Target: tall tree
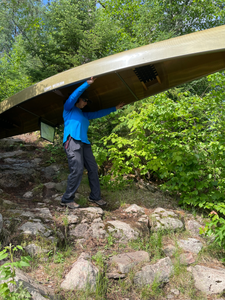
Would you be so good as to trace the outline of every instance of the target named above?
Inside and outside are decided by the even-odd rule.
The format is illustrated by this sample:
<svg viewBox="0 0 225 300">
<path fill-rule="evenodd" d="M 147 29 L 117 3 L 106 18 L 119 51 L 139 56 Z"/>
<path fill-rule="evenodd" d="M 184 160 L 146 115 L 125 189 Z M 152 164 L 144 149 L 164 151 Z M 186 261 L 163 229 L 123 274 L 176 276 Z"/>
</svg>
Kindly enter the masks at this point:
<svg viewBox="0 0 225 300">
<path fill-rule="evenodd" d="M 147 44 L 169 38 L 213 27 L 224 24 L 225 18 L 225 14 L 224 5 L 221 0 L 186 0 L 182 1 L 172 0 L 137 0 L 133 1 L 123 0 L 101 0 L 101 8 L 105 16 L 109 21 L 117 25 L 118 47 L 121 48 L 120 41 L 130 41 L 130 47 L 134 47 Z"/>
<path fill-rule="evenodd" d="M 18 35 L 22 34 L 25 40 L 29 41 L 29 37 L 27 36 L 27 32 L 37 23 L 37 19 L 41 18 L 42 0 L 2 0 L 0 3 L 0 28 L 1 32 L 0 39 L 1 43 L 0 44 L 0 53 L 4 52 L 4 51 L 8 52 L 11 50 L 14 43 Z M 35 47 L 35 45 L 32 46 Z"/>
<path fill-rule="evenodd" d="M 33 83 L 31 79 L 27 74 L 25 64 L 26 66 L 27 57 L 25 49 L 24 49 L 22 36 L 19 35 L 16 39 L 14 44 L 13 44 L 12 48 L 9 52 L 5 52 L 2 56 L 0 60 L 0 102 L 9 97 L 13 95 L 23 89 L 29 86 Z"/>
<path fill-rule="evenodd" d="M 32 52 L 32 44 L 35 43 L 37 51 L 37 55 L 42 63 L 30 68 L 30 72 L 35 80 L 39 80 L 65 70 L 82 64 L 95 59 L 102 57 L 102 42 L 103 38 L 100 34 L 96 34 L 98 25 L 98 20 L 96 17 L 96 4 L 94 0 L 87 1 L 61 0 L 56 0 L 51 2 L 42 16 L 41 22 L 38 26 L 31 28 L 31 32 L 29 32 L 29 36 L 32 43 L 26 42 L 26 47 L 27 51 Z"/>
</svg>

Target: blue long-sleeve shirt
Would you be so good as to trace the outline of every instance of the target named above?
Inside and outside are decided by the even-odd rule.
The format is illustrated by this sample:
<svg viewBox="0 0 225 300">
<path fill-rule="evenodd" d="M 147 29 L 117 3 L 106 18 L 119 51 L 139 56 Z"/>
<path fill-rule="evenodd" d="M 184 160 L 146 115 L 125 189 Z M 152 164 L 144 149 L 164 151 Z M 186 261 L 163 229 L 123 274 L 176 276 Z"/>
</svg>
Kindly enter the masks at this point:
<svg viewBox="0 0 225 300">
<path fill-rule="evenodd" d="M 113 107 L 107 109 L 103 109 L 96 112 L 81 112 L 83 111 L 75 106 L 77 101 L 82 94 L 90 85 L 86 81 L 74 91 L 66 101 L 64 105 L 63 117 L 64 119 L 64 133 L 63 144 L 66 140 L 69 135 L 75 139 L 75 140 L 79 140 L 86 144 L 90 144 L 89 139 L 88 141 L 87 133 L 89 125 L 89 120 L 99 118 L 107 115 L 117 110 Z"/>
</svg>

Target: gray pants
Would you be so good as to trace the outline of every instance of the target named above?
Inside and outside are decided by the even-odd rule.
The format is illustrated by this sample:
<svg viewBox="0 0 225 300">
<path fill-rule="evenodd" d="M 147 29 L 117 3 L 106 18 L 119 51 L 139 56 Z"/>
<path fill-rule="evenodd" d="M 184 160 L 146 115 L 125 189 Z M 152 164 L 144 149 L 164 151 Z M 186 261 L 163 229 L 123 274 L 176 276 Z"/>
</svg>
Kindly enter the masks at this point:
<svg viewBox="0 0 225 300">
<path fill-rule="evenodd" d="M 90 198 L 94 200 L 98 200 L 101 199 L 101 194 L 99 181 L 98 174 L 98 167 L 92 152 L 91 145 L 83 143 L 80 141 L 75 140 L 71 138 L 68 145 L 67 149 L 64 147 L 68 160 L 69 167 L 70 173 L 68 177 L 67 184 L 67 188 L 62 198 L 62 202 L 67 203 L 73 202 L 74 200 L 75 193 L 79 186 L 82 178 L 84 167 L 87 169 L 88 173 L 89 184 L 91 189 Z"/>
</svg>

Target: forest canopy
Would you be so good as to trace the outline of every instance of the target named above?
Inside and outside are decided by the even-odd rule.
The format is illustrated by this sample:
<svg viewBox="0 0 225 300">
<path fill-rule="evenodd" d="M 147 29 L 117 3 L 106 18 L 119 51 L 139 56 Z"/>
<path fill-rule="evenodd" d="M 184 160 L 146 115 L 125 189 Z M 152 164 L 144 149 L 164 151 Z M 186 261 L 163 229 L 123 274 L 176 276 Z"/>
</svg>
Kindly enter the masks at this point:
<svg viewBox="0 0 225 300">
<path fill-rule="evenodd" d="M 179 198 L 180 204 L 184 206 L 201 208 L 211 215 L 211 221 L 208 225 L 207 230 L 216 234 L 216 241 L 225 246 L 225 112 L 224 72 L 220 72 L 149 98 L 129 105 L 122 111 L 101 119 L 92 121 L 89 133 L 95 155 L 100 168 L 103 181 L 108 183 L 109 187 L 116 184 L 124 186 L 132 178 L 147 185 L 150 181 L 158 182 L 161 188 Z M 169 0 L 100 0 L 51 0 L 47 1 L 31 0 L 1 0 L 0 5 L 0 102 L 23 89 L 50 76 L 97 59 L 123 51 L 178 36 L 218 26 L 225 24 L 225 7 L 224 0 L 185 0 L 181 1 Z M 107 162 L 109 169 L 104 167 Z"/>
<path fill-rule="evenodd" d="M 182 1 L 160 0 L 149 0 L 145 1 L 137 0 L 130 1 L 112 0 L 97 1 L 93 0 L 53 0 L 49 1 L 31 0 L 2 0 L 0 4 L 0 60 L 1 76 L 0 101 L 14 94 L 25 87 L 58 73 L 85 63 L 119 52 L 196 31 L 210 28 L 224 24 L 225 13 L 223 0 L 188 0 Z"/>
</svg>

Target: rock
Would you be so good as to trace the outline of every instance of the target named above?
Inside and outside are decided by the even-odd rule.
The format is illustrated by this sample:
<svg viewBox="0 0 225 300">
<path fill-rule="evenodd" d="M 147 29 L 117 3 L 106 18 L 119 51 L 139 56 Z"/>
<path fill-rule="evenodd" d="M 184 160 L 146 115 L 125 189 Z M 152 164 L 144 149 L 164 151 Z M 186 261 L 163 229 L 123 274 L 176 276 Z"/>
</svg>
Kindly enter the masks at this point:
<svg viewBox="0 0 225 300">
<path fill-rule="evenodd" d="M 154 211 L 154 213 L 160 215 L 162 217 L 178 217 L 177 214 L 176 214 L 172 211 L 168 211 L 162 208 L 156 208 Z"/>
<path fill-rule="evenodd" d="M 138 222 L 136 222 L 137 226 L 137 227 L 139 230 L 140 231 L 144 234 L 149 234 L 150 223 L 149 222 L 148 216 L 144 214 L 144 215 L 141 216 L 138 220 Z"/>
<path fill-rule="evenodd" d="M 1 214 L 0 215 L 0 234 L 2 232 L 3 226 L 3 218 Z"/>
<path fill-rule="evenodd" d="M 117 255 L 112 257 L 110 263 L 117 266 L 119 270 L 119 272 L 124 273 L 128 273 L 130 269 L 136 265 L 137 264 L 143 262 L 149 262 L 150 260 L 149 255 L 147 252 L 143 251 L 138 251 L 136 252 L 131 252 Z"/>
<path fill-rule="evenodd" d="M 39 292 L 38 294 L 35 290 L 35 292 L 31 292 L 32 298 L 32 300 L 45 300 L 50 298 L 43 297 Z"/>
<path fill-rule="evenodd" d="M 77 209 L 70 213 L 70 215 L 75 215 L 79 218 L 79 222 L 83 223 L 87 223 L 91 224 L 94 220 L 102 217 L 104 213 L 102 209 L 99 207 L 90 207 L 86 208 L 81 208 Z"/>
<path fill-rule="evenodd" d="M 9 212 L 15 216 L 16 214 L 17 216 L 22 214 L 23 211 L 19 209 L 10 209 Z"/>
<path fill-rule="evenodd" d="M 173 274 L 173 267 L 172 262 L 170 258 L 167 257 L 160 260 L 155 264 L 151 265 L 148 265 L 144 267 L 140 271 L 136 273 L 134 279 L 134 283 L 138 285 L 151 285 L 154 281 L 155 280 L 160 283 L 166 283 L 169 281 L 169 277 Z"/>
<path fill-rule="evenodd" d="M 173 294 L 178 296 L 180 293 L 181 292 L 177 289 L 170 289 L 170 292 Z"/>
<path fill-rule="evenodd" d="M 137 220 L 139 221 L 137 222 L 142 223 L 148 227 L 149 227 L 149 220 L 147 215 L 144 215 Z"/>
<path fill-rule="evenodd" d="M 7 152 L 3 153 L 0 153 L 0 159 L 13 157 L 18 156 L 24 153 L 24 151 L 20 150 L 16 150 L 16 151 Z"/>
<path fill-rule="evenodd" d="M 49 182 L 44 184 L 43 193 L 44 197 L 50 197 L 55 194 L 56 190 L 56 183 L 52 182 Z"/>
<path fill-rule="evenodd" d="M 32 218 L 34 218 L 34 214 L 32 212 L 28 211 L 24 211 L 20 216 Z"/>
<path fill-rule="evenodd" d="M 35 160 L 31 161 L 32 162 L 28 161 L 19 159 L 10 158 L 6 158 L 3 164 L 0 164 L 0 187 L 5 188 L 16 188 L 18 187 L 25 182 L 34 181 L 35 178 L 39 177 L 38 174 L 38 169 Z"/>
<path fill-rule="evenodd" d="M 179 259 L 181 264 L 184 265 L 189 265 L 195 262 L 195 260 L 192 254 L 193 253 L 184 253 L 180 255 Z"/>
<path fill-rule="evenodd" d="M 52 198 L 57 201 L 61 201 L 62 197 L 62 194 L 54 194 L 56 195 L 52 195 Z"/>
<path fill-rule="evenodd" d="M 90 219 L 95 219 L 97 217 L 102 217 L 104 213 L 104 211 L 99 207 L 90 207 L 86 208 L 83 208 L 79 209 L 79 213 L 83 213 L 82 214 L 87 216 L 88 217 L 92 218 Z"/>
<path fill-rule="evenodd" d="M 203 266 L 197 265 L 193 267 L 192 268 L 192 272 L 194 279 L 195 283 L 195 287 L 208 295 L 212 294 L 216 294 L 223 293 L 225 289 L 225 270 L 220 268 L 221 269 L 216 269 L 210 268 Z"/>
<path fill-rule="evenodd" d="M 139 236 L 139 232 L 135 230 L 128 224 L 124 222 L 118 221 L 108 221 L 107 223 L 113 226 L 108 226 L 107 231 L 108 229 L 108 232 L 113 234 L 113 236 L 117 238 L 121 241 L 126 241 L 130 240 L 135 239 Z"/>
<path fill-rule="evenodd" d="M 102 219 L 100 217 L 95 219 L 94 218 L 93 223 L 101 223 L 102 221 Z"/>
<path fill-rule="evenodd" d="M 35 244 L 30 244 L 24 247 L 24 248 L 29 254 L 29 255 L 33 257 L 44 252 L 48 252 L 48 250 L 43 249 L 39 246 Z"/>
<path fill-rule="evenodd" d="M 104 223 L 100 222 L 96 223 L 92 223 L 90 228 L 89 230 L 89 234 L 94 238 L 105 238 L 107 234 L 106 230 L 104 230 Z"/>
<path fill-rule="evenodd" d="M 154 212 L 155 214 L 156 212 L 156 214 L 165 212 L 167 211 L 163 208 L 159 207 L 155 209 Z"/>
<path fill-rule="evenodd" d="M 28 151 L 34 151 L 38 148 L 34 145 L 28 144 L 23 144 L 22 147 L 23 150 Z M 36 160 L 40 160 L 41 162 L 41 159 L 37 158 L 34 159 Z"/>
<path fill-rule="evenodd" d="M 189 220 L 186 225 L 187 228 L 193 235 L 200 236 L 199 229 L 203 227 L 201 224 L 194 220 Z"/>
<path fill-rule="evenodd" d="M 202 243 L 198 240 L 194 238 L 188 238 L 188 240 L 178 240 L 178 243 L 179 247 L 180 247 L 186 251 L 192 252 L 193 253 L 197 253 L 195 254 L 199 253 L 199 252 L 202 248 L 203 247 Z"/>
<path fill-rule="evenodd" d="M 70 230 L 70 235 L 75 236 L 77 238 L 87 238 L 89 235 L 89 225 L 88 225 L 85 223 L 81 224 L 80 224 L 75 227 L 75 229 Z"/>
<path fill-rule="evenodd" d="M 67 183 L 66 179 L 65 181 L 63 181 L 59 183 L 49 182 L 44 184 L 44 186 L 43 193 L 44 197 L 50 197 L 54 195 L 55 195 L 56 192 L 60 192 L 63 193 L 66 189 Z M 61 198 L 60 199 L 61 201 Z"/>
<path fill-rule="evenodd" d="M 69 273 L 65 276 L 65 280 L 61 283 L 61 288 L 65 289 L 66 290 L 72 290 L 77 289 L 79 290 L 84 289 L 88 286 L 91 290 L 95 290 L 96 286 L 96 282 L 99 271 L 89 260 L 86 260 L 91 257 L 89 257 L 84 253 L 82 253 L 78 259 L 73 265 L 72 268 Z"/>
<path fill-rule="evenodd" d="M 51 164 L 51 165 L 42 169 L 43 174 L 44 172 L 44 176 L 47 180 L 51 179 L 59 174 L 60 168 L 61 167 L 57 164 Z"/>
<path fill-rule="evenodd" d="M 49 209 L 47 208 L 36 208 L 35 210 L 34 208 L 35 214 L 35 215 L 41 218 L 46 219 L 52 219 L 52 215 Z"/>
<path fill-rule="evenodd" d="M 70 215 L 66 218 L 68 218 L 68 224 L 74 224 L 78 223 L 79 219 L 78 216 L 74 215 Z"/>
<path fill-rule="evenodd" d="M 32 299 L 38 300 L 47 299 L 55 299 L 52 294 L 52 292 L 42 285 L 41 285 L 37 283 L 27 274 L 18 269 L 16 269 L 16 275 L 15 277 L 16 285 L 19 286 L 19 283 L 22 282 L 23 286 L 24 289 L 28 289 L 26 290 L 32 295 Z M 14 286 L 10 284 L 9 286 L 11 291 L 13 291 L 15 287 Z M 4 281 L 0 281 L 1 284 Z"/>
<path fill-rule="evenodd" d="M 41 200 L 43 201 L 43 203 L 47 204 L 51 203 L 51 200 L 46 198 L 46 199 Z M 62 208 L 59 207 L 56 208 L 57 210 Z"/>
<path fill-rule="evenodd" d="M 23 198 L 27 199 L 31 199 L 33 196 L 33 192 L 31 191 L 26 192 L 23 196 Z"/>
<path fill-rule="evenodd" d="M 152 231 L 165 230 L 171 230 L 175 231 L 179 229 L 184 229 L 184 225 L 182 221 L 178 219 L 178 215 L 171 211 L 166 211 L 166 210 L 161 208 L 157 208 L 151 216 L 150 221 L 151 229 Z"/>
<path fill-rule="evenodd" d="M 15 203 L 11 201 L 7 200 L 3 200 L 3 203 L 7 205 L 15 205 Z"/>
<path fill-rule="evenodd" d="M 19 230 L 22 230 L 24 234 L 33 235 L 35 235 L 39 233 L 39 234 L 42 233 L 42 234 L 46 233 L 47 229 L 43 224 L 39 223 L 25 222 L 27 223 L 23 224 L 20 228 L 19 226 Z"/>
<path fill-rule="evenodd" d="M 154 224 L 152 230 L 156 231 L 161 230 L 174 230 L 174 231 L 178 229 L 183 229 L 184 226 L 182 222 L 178 219 L 167 217 L 169 218 L 161 219 L 158 221 L 157 222 L 155 226 Z"/>
<path fill-rule="evenodd" d="M 82 248 L 83 250 L 84 248 L 83 244 L 86 242 L 86 239 L 82 238 L 80 240 L 79 238 L 76 242 L 76 244 Z"/>
<path fill-rule="evenodd" d="M 16 271 L 16 275 L 15 280 L 17 284 L 22 281 L 23 283 L 24 288 L 26 288 L 30 294 L 34 295 L 36 297 L 33 299 L 46 299 L 47 296 L 48 298 L 47 299 L 53 298 L 51 296 L 51 292 L 45 287 L 42 286 L 44 285 L 37 284 L 31 277 L 20 270 L 17 269 Z M 49 295 L 51 297 L 48 297 Z"/>
<path fill-rule="evenodd" d="M 57 182 L 55 186 L 56 190 L 57 191 L 63 193 L 66 191 L 67 184 L 67 180 L 65 180 L 63 181 L 58 183 Z"/>
<path fill-rule="evenodd" d="M 139 213 L 143 214 L 145 213 L 143 208 L 135 204 L 133 204 L 126 209 L 124 211 L 128 213 Z"/>
<path fill-rule="evenodd" d="M 107 278 L 112 279 L 122 279 L 126 277 L 126 275 L 124 274 L 119 273 L 115 272 L 109 272 L 111 273 L 106 273 Z"/>
<path fill-rule="evenodd" d="M 164 252 L 166 256 L 171 257 L 175 254 L 176 250 L 176 247 L 170 244 L 168 245 L 164 248 L 163 249 Z"/>
<path fill-rule="evenodd" d="M 70 235 L 74 236 L 78 238 L 83 238 L 87 239 L 90 235 L 91 236 L 94 238 L 105 238 L 106 235 L 107 237 L 107 233 L 105 229 L 104 228 L 105 226 L 101 219 L 100 218 L 101 222 L 93 222 L 91 225 L 87 224 L 89 220 L 85 219 L 83 219 L 81 223 L 77 225 L 74 229 L 70 229 Z"/>
<path fill-rule="evenodd" d="M 8 150 L 6 149 L 12 149 L 14 145 L 15 146 L 17 147 L 24 143 L 25 142 L 21 139 L 13 137 L 8 137 L 10 138 L 4 138 L 0 140 L 0 147 L 6 151 Z"/>
</svg>

